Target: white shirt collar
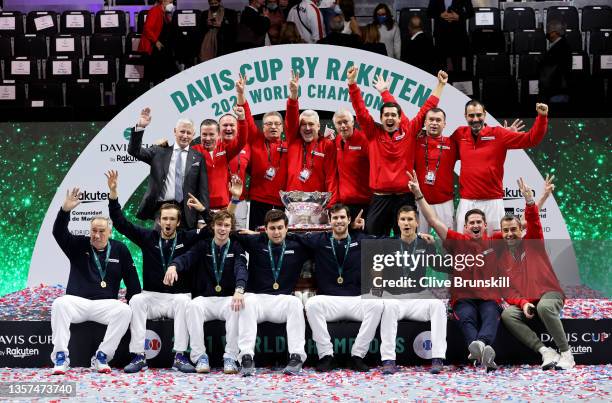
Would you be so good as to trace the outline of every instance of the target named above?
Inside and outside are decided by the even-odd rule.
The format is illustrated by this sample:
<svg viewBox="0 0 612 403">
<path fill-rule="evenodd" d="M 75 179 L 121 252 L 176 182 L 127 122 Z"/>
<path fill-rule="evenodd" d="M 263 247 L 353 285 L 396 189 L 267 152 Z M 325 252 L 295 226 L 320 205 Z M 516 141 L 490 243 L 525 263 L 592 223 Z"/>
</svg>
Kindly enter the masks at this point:
<svg viewBox="0 0 612 403">
<path fill-rule="evenodd" d="M 175 150 L 180 149 L 183 151 L 187 151 L 189 150 L 189 146 L 185 147 L 187 148 L 182 148 L 177 144 L 179 143 L 175 143 L 173 147 L 173 151 L 177 151 Z"/>
<path fill-rule="evenodd" d="M 411 36 L 410 40 L 414 40 L 418 35 L 423 33 L 422 29 L 421 31 L 419 31 L 413 35 Z"/>
</svg>

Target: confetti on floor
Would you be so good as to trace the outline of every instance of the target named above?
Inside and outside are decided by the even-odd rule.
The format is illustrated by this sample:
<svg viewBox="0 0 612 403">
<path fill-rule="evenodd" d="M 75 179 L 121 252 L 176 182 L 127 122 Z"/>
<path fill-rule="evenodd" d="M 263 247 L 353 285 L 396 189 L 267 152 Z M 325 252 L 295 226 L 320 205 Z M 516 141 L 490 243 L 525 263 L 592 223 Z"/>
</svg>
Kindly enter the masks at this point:
<svg viewBox="0 0 612 403">
<path fill-rule="evenodd" d="M 438 375 L 430 375 L 425 367 L 405 367 L 397 374 L 390 376 L 382 375 L 379 368 L 367 373 L 359 373 L 343 370 L 322 374 L 306 369 L 302 375 L 291 377 L 269 369 L 258 369 L 256 375 L 250 378 L 242 378 L 237 375 L 225 375 L 217 370 L 209 374 L 183 374 L 167 370 L 151 370 L 135 374 L 128 374 L 115 370 L 110 374 L 98 374 L 89 369 L 71 369 L 65 376 L 52 376 L 49 369 L 0 369 L 0 382 L 28 381 L 33 382 L 52 382 L 71 381 L 76 382 L 76 395 L 68 401 L 128 401 L 151 402 L 175 400 L 180 401 L 265 401 L 269 402 L 290 401 L 478 401 L 488 400 L 531 401 L 612 401 L 612 365 L 580 366 L 568 371 L 542 371 L 538 366 L 508 366 L 487 374 L 481 368 L 469 367 L 446 367 L 444 372 Z"/>
<path fill-rule="evenodd" d="M 65 294 L 65 288 L 59 285 L 53 286 L 40 286 L 28 288 L 0 297 L 0 320 L 30 320 L 35 321 L 50 320 L 50 311 L 53 300 L 60 296 Z M 567 298 L 561 317 L 567 319 L 612 319 L 612 300 L 603 297 L 596 291 L 583 287 L 572 287 L 565 290 Z M 121 300 L 125 298 L 125 289 L 121 289 L 119 293 Z"/>
</svg>

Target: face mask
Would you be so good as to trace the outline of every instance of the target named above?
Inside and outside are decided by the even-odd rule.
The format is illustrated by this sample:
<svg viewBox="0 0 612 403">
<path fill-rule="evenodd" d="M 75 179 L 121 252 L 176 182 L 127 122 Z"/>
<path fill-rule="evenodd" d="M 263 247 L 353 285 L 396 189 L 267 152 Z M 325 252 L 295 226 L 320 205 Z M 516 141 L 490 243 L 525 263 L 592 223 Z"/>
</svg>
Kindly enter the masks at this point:
<svg viewBox="0 0 612 403">
<path fill-rule="evenodd" d="M 384 24 L 386 22 L 387 18 L 386 14 L 381 16 L 377 16 L 377 20 L 379 24 Z"/>
<path fill-rule="evenodd" d="M 274 3 L 271 3 L 267 5 L 268 10 L 272 11 L 276 11 L 278 8 L 278 4 Z"/>
<path fill-rule="evenodd" d="M 171 13 L 173 12 L 175 8 L 174 4 L 171 3 L 166 5 L 165 10 L 167 13 Z"/>
</svg>

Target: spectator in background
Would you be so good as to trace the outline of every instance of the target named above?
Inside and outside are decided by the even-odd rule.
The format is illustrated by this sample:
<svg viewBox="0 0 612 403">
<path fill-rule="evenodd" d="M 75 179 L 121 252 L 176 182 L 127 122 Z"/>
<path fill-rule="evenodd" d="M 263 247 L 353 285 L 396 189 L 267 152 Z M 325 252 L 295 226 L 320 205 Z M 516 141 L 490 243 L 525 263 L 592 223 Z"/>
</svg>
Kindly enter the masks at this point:
<svg viewBox="0 0 612 403">
<path fill-rule="evenodd" d="M 288 44 L 305 43 L 300 34 L 295 23 L 291 22 L 285 22 L 281 28 L 279 40 L 279 44 Z"/>
<path fill-rule="evenodd" d="M 148 10 L 146 21 L 144 25 L 141 39 L 139 43 L 138 51 L 147 55 L 145 66 L 145 71 L 149 78 L 156 83 L 160 82 L 167 78 L 177 73 L 178 71 L 173 55 L 171 43 L 172 31 L 171 14 L 174 10 L 174 6 L 171 0 L 158 0 L 154 6 Z"/>
<path fill-rule="evenodd" d="M 376 53 L 387 56 L 387 50 L 385 45 L 380 42 L 380 35 L 379 30 L 377 26 L 373 24 L 367 24 L 362 31 L 362 38 L 363 40 L 362 49 L 368 51 Z"/>
<path fill-rule="evenodd" d="M 552 20 L 547 22 L 546 33 L 547 39 L 550 43 L 550 47 L 545 53 L 539 67 L 539 92 L 543 102 L 554 103 L 569 103 L 568 86 L 568 75 L 572 66 L 572 53 L 568 42 L 565 36 L 565 24 L 557 20 Z"/>
<path fill-rule="evenodd" d="M 200 50 L 199 58 L 200 62 L 206 61 L 218 56 L 233 52 L 234 43 L 236 38 L 236 27 L 238 23 L 237 14 L 235 10 L 227 9 L 222 6 L 220 0 L 208 0 L 209 10 L 203 13 L 204 24 L 203 25 L 203 39 Z"/>
<path fill-rule="evenodd" d="M 255 47 L 264 46 L 265 42 L 265 38 L 270 26 L 270 21 L 267 8 L 263 8 L 264 0 L 249 0 L 249 4 L 244 9 L 242 13 L 237 35 L 237 50 L 249 49 Z"/>
<path fill-rule="evenodd" d="M 350 34 L 352 33 L 361 36 L 361 30 L 355 16 L 355 9 L 353 0 L 338 0 L 338 4 L 342 13 L 344 17 L 344 30 L 341 32 L 345 34 Z"/>
<path fill-rule="evenodd" d="M 337 14 L 341 12 L 340 8 L 337 4 L 337 0 L 319 0 L 318 3 L 319 10 L 323 18 L 325 29 L 325 34 L 328 35 L 331 31 L 330 23 L 333 17 Z"/>
<path fill-rule="evenodd" d="M 408 30 L 409 40 L 402 42 L 401 60 L 407 63 L 415 66 L 435 76 L 436 70 L 435 51 L 432 37 L 427 33 L 423 31 L 423 22 L 420 16 L 414 15 L 409 19 Z"/>
<path fill-rule="evenodd" d="M 283 13 L 285 20 L 287 19 L 289 11 L 295 4 L 299 3 L 299 0 L 291 0 L 293 1 L 285 0 L 278 0 L 279 8 Z"/>
<path fill-rule="evenodd" d="M 387 56 L 399 59 L 401 51 L 401 41 L 399 27 L 395 21 L 389 8 L 385 3 L 381 3 L 376 6 L 373 15 L 373 24 L 378 28 L 380 36 L 380 42 L 386 46 Z"/>
<path fill-rule="evenodd" d="M 268 11 L 268 17 L 270 21 L 270 26 L 268 31 L 268 35 L 270 42 L 270 44 L 275 45 L 279 43 L 280 37 L 280 32 L 283 25 L 286 19 L 285 15 L 279 6 L 279 0 L 266 0 L 266 7 Z"/>
<path fill-rule="evenodd" d="M 461 58 L 469 53 L 469 41 L 466 26 L 466 20 L 474 17 L 474 12 L 472 4 L 472 0 L 430 0 L 428 8 L 428 17 L 434 19 L 434 35 L 437 51 L 446 66 L 446 71 L 455 71 L 460 69 L 461 63 Z"/>
<path fill-rule="evenodd" d="M 358 49 L 361 48 L 361 40 L 359 36 L 354 34 L 348 34 L 342 33 L 344 26 L 344 17 L 341 13 L 333 16 L 330 20 L 330 26 L 331 32 L 324 38 L 318 41 L 319 44 L 324 44 L 340 46 L 350 47 Z"/>
<path fill-rule="evenodd" d="M 324 21 L 320 11 L 316 4 L 316 2 L 312 0 L 302 0 L 299 4 L 295 5 L 290 11 L 286 20 L 295 24 L 303 40 L 307 43 L 315 43 L 319 40 L 325 37 Z"/>
</svg>

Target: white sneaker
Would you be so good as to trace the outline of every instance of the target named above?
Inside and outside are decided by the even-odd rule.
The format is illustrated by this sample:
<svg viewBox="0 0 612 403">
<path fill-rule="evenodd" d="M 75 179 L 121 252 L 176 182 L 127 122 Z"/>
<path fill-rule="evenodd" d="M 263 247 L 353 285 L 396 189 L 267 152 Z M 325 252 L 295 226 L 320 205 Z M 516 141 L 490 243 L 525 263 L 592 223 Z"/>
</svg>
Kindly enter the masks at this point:
<svg viewBox="0 0 612 403">
<path fill-rule="evenodd" d="M 542 363 L 541 368 L 544 370 L 548 370 L 553 369 L 558 362 L 559 362 L 560 358 L 559 354 L 554 350 L 548 347 L 543 350 L 541 354 L 542 356 Z"/>
<path fill-rule="evenodd" d="M 571 369 L 575 367 L 575 363 L 573 355 L 569 349 L 568 351 L 562 352 L 561 352 L 559 361 L 558 362 L 555 366 L 556 369 L 566 370 Z"/>
<path fill-rule="evenodd" d="M 478 362 L 478 364 L 482 364 L 482 356 L 485 346 L 484 342 L 483 342 L 479 340 L 474 341 L 469 344 L 468 349 L 470 353 L 468 357 L 468 360 L 474 360 Z"/>
<path fill-rule="evenodd" d="M 54 366 L 52 374 L 55 375 L 62 375 L 64 374 L 68 371 L 69 367 L 69 360 L 66 356 L 64 352 L 57 352 Z"/>
<path fill-rule="evenodd" d="M 92 357 L 91 364 L 92 368 L 96 370 L 99 373 L 110 373 L 111 369 L 107 362 L 107 358 L 106 354 L 101 351 L 98 351 L 95 357 Z"/>
</svg>

